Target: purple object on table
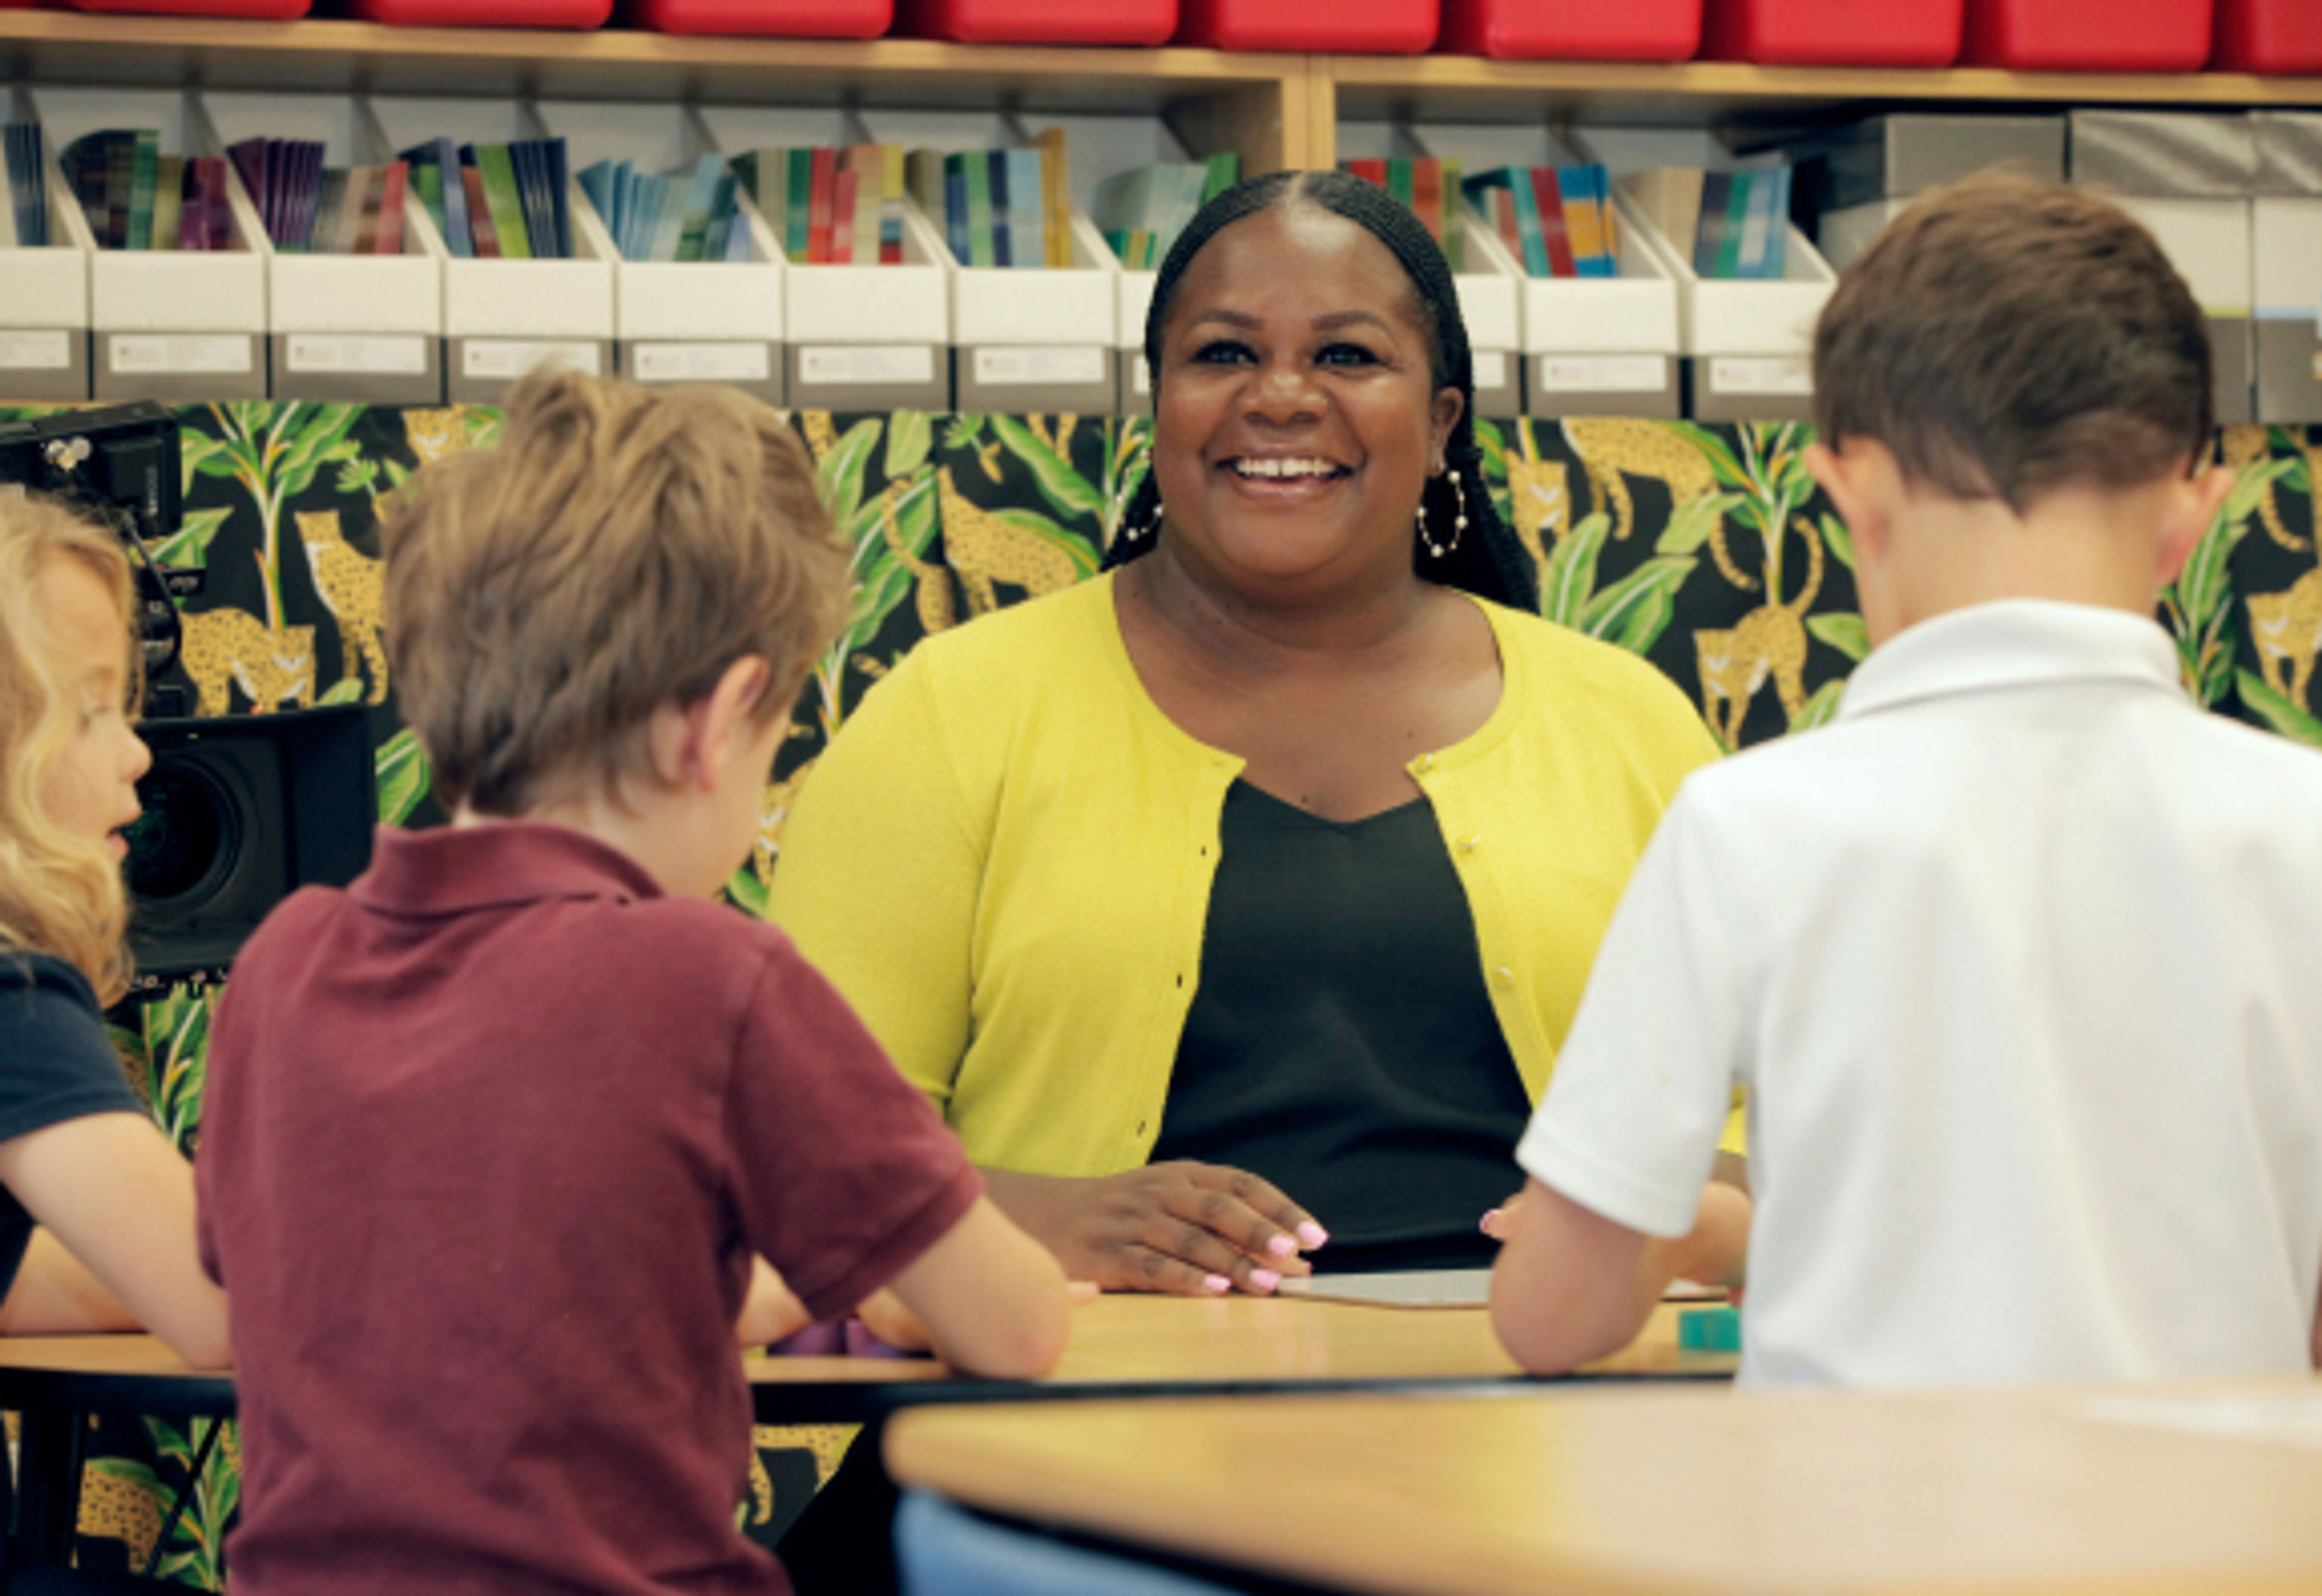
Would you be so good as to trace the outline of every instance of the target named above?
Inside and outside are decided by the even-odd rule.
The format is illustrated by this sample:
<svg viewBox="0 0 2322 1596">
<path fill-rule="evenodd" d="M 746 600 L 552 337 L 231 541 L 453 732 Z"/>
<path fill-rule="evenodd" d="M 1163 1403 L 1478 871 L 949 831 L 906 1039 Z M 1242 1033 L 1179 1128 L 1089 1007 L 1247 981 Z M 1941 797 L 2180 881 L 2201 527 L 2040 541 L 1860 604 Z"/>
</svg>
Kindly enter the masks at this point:
<svg viewBox="0 0 2322 1596">
<path fill-rule="evenodd" d="M 882 1358 L 904 1358 L 925 1355 L 897 1348 L 879 1338 L 859 1317 L 839 1321 L 825 1321 L 810 1325 L 768 1346 L 768 1354 L 778 1356 L 845 1356 Z"/>
</svg>

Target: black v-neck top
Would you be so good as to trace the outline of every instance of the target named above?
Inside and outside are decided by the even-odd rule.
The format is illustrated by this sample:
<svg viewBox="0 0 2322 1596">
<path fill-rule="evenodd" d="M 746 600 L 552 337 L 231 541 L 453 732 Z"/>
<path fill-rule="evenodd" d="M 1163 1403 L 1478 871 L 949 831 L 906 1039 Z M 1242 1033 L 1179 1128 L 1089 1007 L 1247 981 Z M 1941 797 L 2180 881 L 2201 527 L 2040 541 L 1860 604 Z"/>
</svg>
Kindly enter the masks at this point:
<svg viewBox="0 0 2322 1596">
<path fill-rule="evenodd" d="M 1271 1181 L 1319 1218 L 1333 1239 L 1313 1260 L 1318 1269 L 1344 1271 L 1488 1264 L 1497 1248 L 1477 1232 L 1479 1218 L 1522 1184 L 1513 1153 L 1531 1109 L 1486 992 L 1472 916 L 1431 807 L 1423 798 L 1352 824 L 1324 820 L 1238 780 L 1227 795 L 1196 995 L 1184 1026 L 1153 1159 L 1189 1158 L 1245 1169 Z"/>
</svg>

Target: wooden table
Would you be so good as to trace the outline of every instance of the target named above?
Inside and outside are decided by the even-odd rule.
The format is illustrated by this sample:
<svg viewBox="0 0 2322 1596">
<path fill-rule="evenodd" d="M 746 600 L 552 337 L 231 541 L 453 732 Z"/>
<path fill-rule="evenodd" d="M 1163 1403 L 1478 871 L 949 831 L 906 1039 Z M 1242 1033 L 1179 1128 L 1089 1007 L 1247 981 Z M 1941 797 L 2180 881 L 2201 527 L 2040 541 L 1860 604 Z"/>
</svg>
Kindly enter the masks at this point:
<svg viewBox="0 0 2322 1596">
<path fill-rule="evenodd" d="M 1229 1402 L 1101 1403 L 917 1412 L 897 1418 L 885 1438 L 891 1473 L 972 1507 L 1228 1569 L 1356 1591 L 1731 1596 L 2066 1592 L 2284 1592 L 2322 1591 L 2322 1382 L 2263 1384 L 1895 1394 L 1542 1388 L 1498 1396 L 1278 1398 Z"/>
<path fill-rule="evenodd" d="M 1201 1300 L 1119 1294 L 1076 1309 L 1070 1344 L 1057 1370 L 1038 1382 L 961 1379 L 931 1359 L 745 1358 L 761 1423 L 873 1422 L 898 1409 L 925 1405 L 1135 1396 L 1231 1395 L 1293 1390 L 1447 1389 L 1525 1378 L 1498 1345 L 1483 1309 L 1400 1309 L 1283 1299 Z M 1739 1355 L 1681 1350 L 1677 1342 L 1680 1304 L 1663 1304 L 1629 1349 L 1586 1368 L 1576 1379 L 1729 1380 Z"/>
<path fill-rule="evenodd" d="M 1194 1300 L 1119 1294 L 1075 1309 L 1073 1340 L 1057 1372 L 1040 1382 L 957 1378 L 936 1360 L 745 1356 L 759 1424 L 879 1423 L 900 1409 L 929 1405 L 1133 1396 L 1236 1395 L 1284 1391 L 1454 1390 L 1522 1378 L 1495 1339 L 1483 1309 L 1396 1309 L 1283 1300 Z M 8 1546 L 8 1569 L 58 1570 L 69 1564 L 78 1517 L 84 1413 L 102 1412 L 229 1418 L 236 1411 L 231 1375 L 190 1370 L 153 1336 L 125 1335 L 0 1338 L 0 1407 L 23 1413 L 19 1530 Z M 1730 1379 L 1736 1357 L 1678 1350 L 1676 1305 L 1664 1305 L 1632 1347 L 1591 1368 L 1585 1379 Z"/>
</svg>

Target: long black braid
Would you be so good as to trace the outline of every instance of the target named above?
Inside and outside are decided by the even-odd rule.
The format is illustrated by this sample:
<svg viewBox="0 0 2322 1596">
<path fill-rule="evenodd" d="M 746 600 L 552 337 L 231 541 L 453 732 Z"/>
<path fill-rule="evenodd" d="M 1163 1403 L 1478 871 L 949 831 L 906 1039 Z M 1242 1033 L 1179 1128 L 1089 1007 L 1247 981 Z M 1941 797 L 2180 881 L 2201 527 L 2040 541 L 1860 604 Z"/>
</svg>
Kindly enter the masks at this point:
<svg viewBox="0 0 2322 1596">
<path fill-rule="evenodd" d="M 1422 498 L 1435 545 L 1451 544 L 1440 557 L 1413 533 L 1413 568 L 1422 577 L 1513 607 L 1538 611 L 1538 589 L 1530 556 L 1497 513 L 1482 470 L 1483 455 L 1475 440 L 1472 355 L 1450 269 L 1435 240 L 1412 212 L 1380 186 L 1336 170 L 1276 172 L 1239 184 L 1202 208 L 1175 243 L 1159 269 L 1145 331 L 1145 351 L 1156 406 L 1160 399 L 1163 333 L 1183 276 L 1202 250 L 1223 228 L 1264 211 L 1297 204 L 1310 204 L 1354 222 L 1380 241 L 1400 262 L 1411 282 L 1430 342 L 1432 388 L 1456 388 L 1464 402 L 1446 450 L 1447 472 L 1427 479 Z M 1110 570 L 1152 551 L 1156 539 L 1141 534 L 1156 524 L 1161 510 L 1156 474 L 1148 470 L 1129 504 L 1104 563 Z M 1467 528 L 1450 542 L 1463 507 Z"/>
</svg>

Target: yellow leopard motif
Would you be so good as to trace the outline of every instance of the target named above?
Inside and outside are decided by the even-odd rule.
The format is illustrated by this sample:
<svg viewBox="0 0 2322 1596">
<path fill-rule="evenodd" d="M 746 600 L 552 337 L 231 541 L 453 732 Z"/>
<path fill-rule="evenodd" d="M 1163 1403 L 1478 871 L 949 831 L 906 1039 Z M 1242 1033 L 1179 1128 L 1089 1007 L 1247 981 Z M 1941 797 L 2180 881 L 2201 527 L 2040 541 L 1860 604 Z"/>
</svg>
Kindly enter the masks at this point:
<svg viewBox="0 0 2322 1596">
<path fill-rule="evenodd" d="M 1737 748 L 1751 700 L 1770 674 L 1787 716 L 1793 722 L 1805 706 L 1804 671 L 1808 642 L 1802 620 L 1820 590 L 1824 572 L 1824 544 L 1817 531 L 1800 515 L 1793 524 L 1807 543 L 1809 564 L 1805 584 L 1795 600 L 1769 602 L 1750 612 L 1732 629 L 1695 631 L 1704 716 L 1727 749 Z M 1769 557 L 1767 579 L 1770 594 L 1773 573 Z"/>
<path fill-rule="evenodd" d="M 313 625 L 269 626 L 249 613 L 229 608 L 184 613 L 181 661 L 198 691 L 198 712 L 205 716 L 228 714 L 231 704 L 230 686 L 238 686 L 256 714 L 269 713 L 288 699 L 310 707 L 316 698 Z"/>
<path fill-rule="evenodd" d="M 1078 570 L 1069 554 L 1047 540 L 974 503 L 957 490 L 951 469 L 946 465 L 938 473 L 943 544 L 946 561 L 967 596 L 970 616 L 984 614 L 999 607 L 993 583 L 1004 582 L 1023 588 L 1030 597 L 1065 589 L 1078 579 Z"/>
<path fill-rule="evenodd" d="M 146 1568 L 160 1537 L 164 1515 L 163 1500 L 152 1486 L 123 1478 L 99 1465 L 85 1470 L 76 1529 L 82 1537 L 119 1540 L 126 1549 L 128 1567 L 134 1571 Z"/>
<path fill-rule="evenodd" d="M 345 540 L 336 509 L 324 512 L 297 512 L 297 519 L 315 589 L 336 622 L 343 643 L 344 677 L 360 679 L 368 665 L 370 704 L 383 703 L 389 689 L 389 666 L 383 645 L 383 562 L 363 554 Z"/>
</svg>

